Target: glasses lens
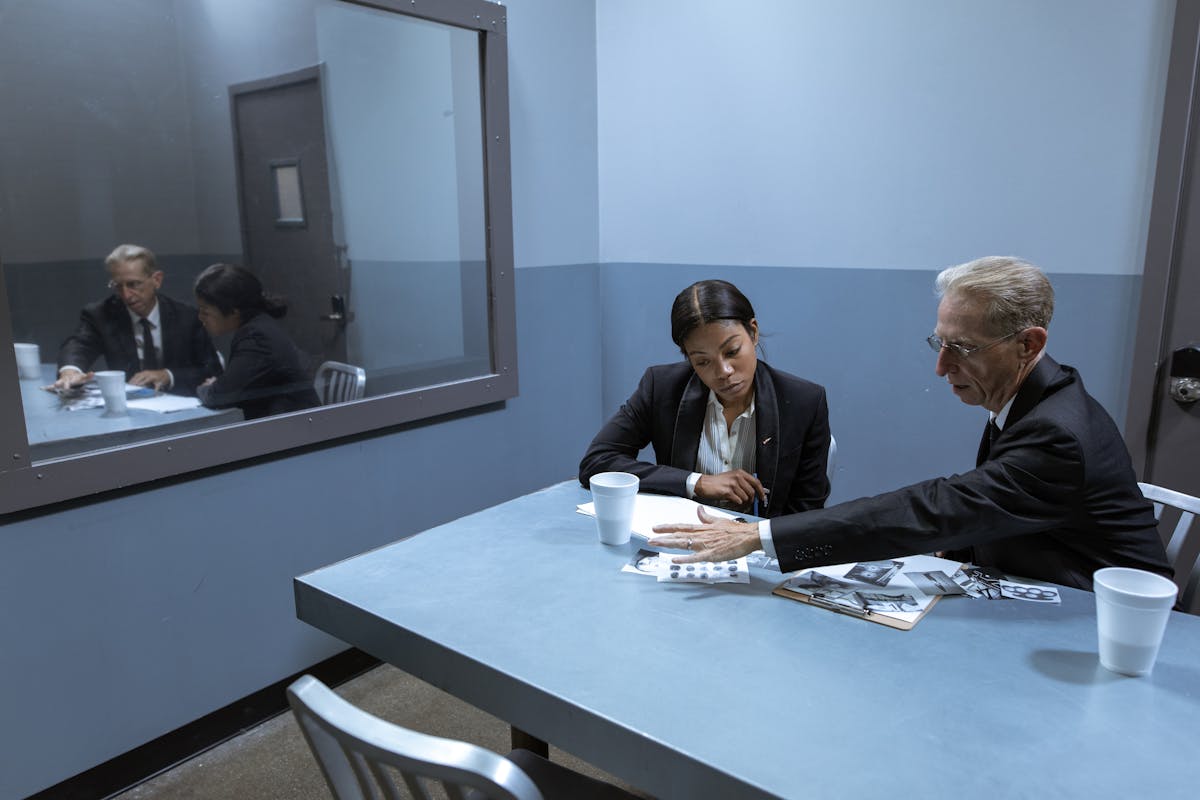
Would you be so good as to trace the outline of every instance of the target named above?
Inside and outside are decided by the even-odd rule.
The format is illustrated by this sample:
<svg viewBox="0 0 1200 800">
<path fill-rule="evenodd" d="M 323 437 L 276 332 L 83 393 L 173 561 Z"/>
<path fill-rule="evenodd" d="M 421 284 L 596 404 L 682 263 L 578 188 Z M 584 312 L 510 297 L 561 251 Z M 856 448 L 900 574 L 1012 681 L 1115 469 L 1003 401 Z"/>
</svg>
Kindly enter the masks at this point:
<svg viewBox="0 0 1200 800">
<path fill-rule="evenodd" d="M 935 335 L 928 336 L 926 340 L 928 346 L 935 352 L 939 354 L 943 346 L 943 343 L 941 339 Z"/>
</svg>

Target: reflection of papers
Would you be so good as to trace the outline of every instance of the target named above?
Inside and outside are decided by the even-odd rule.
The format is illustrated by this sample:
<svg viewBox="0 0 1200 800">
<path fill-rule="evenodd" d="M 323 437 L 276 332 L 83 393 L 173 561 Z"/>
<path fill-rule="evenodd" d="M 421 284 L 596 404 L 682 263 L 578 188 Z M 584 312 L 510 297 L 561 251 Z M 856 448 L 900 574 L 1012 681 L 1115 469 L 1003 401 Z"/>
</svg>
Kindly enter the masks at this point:
<svg viewBox="0 0 1200 800">
<path fill-rule="evenodd" d="M 807 570 L 785 581 L 781 588 L 807 595 L 822 605 L 844 609 L 859 616 L 865 613 L 880 614 L 907 622 L 915 622 L 942 591 L 938 591 L 960 567 L 958 562 L 922 555 L 917 555 L 883 562 L 867 562 L 836 565 Z M 944 579 L 932 580 L 931 573 L 943 574 Z M 919 575 L 921 579 L 914 582 L 912 575 Z M 923 588 L 931 589 L 928 594 Z"/>
<path fill-rule="evenodd" d="M 57 389 L 52 386 L 42 387 L 48 391 L 57 395 L 60 399 L 62 408 L 69 411 L 85 410 L 104 406 L 103 398 L 98 384 L 94 381 L 90 381 L 81 386 L 64 389 Z M 155 394 L 152 388 L 126 383 L 126 397 L 131 401 L 137 398 L 150 397 Z M 132 402 L 128 402 L 129 407 L 139 407 Z"/>
<path fill-rule="evenodd" d="M 160 394 L 153 396 L 131 399 L 127 403 L 128 407 L 138 409 L 166 413 L 200 407 L 200 400 L 195 397 L 186 397 L 168 394 Z"/>
<path fill-rule="evenodd" d="M 646 538 L 653 536 L 653 527 L 660 524 L 681 523 L 699 523 L 696 510 L 701 504 L 686 498 L 652 494 L 643 494 L 639 493 L 636 498 L 633 521 L 631 526 L 633 534 Z M 710 515 L 727 519 L 736 519 L 735 515 L 724 510 L 703 506 Z M 594 504 L 590 502 L 577 506 L 577 511 L 588 516 L 595 516 Z"/>
</svg>

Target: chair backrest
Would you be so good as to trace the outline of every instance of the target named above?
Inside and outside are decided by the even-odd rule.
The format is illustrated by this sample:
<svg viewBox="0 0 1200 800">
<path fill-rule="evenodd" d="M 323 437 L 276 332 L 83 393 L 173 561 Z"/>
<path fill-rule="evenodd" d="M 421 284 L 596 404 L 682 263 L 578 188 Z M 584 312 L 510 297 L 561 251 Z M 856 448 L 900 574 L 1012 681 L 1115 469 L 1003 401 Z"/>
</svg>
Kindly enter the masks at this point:
<svg viewBox="0 0 1200 800">
<path fill-rule="evenodd" d="M 1164 537 L 1168 559 L 1175 571 L 1175 579 L 1180 588 L 1180 608 L 1191 613 L 1200 613 L 1200 536 L 1188 536 L 1194 519 L 1200 512 L 1200 499 L 1183 493 L 1146 483 L 1138 483 L 1143 495 L 1153 503 L 1155 516 L 1160 522 L 1160 532 Z M 1168 535 L 1166 529 L 1173 523 L 1174 527 Z"/>
<path fill-rule="evenodd" d="M 832 480 L 835 471 L 837 451 L 837 443 L 831 432 L 830 437 L 830 442 L 827 466 L 827 478 L 832 484 Z"/>
<path fill-rule="evenodd" d="M 314 387 L 322 405 L 327 405 L 361 399 L 365 393 L 366 373 L 363 368 L 335 361 L 326 361 L 317 369 L 314 379 Z"/>
<path fill-rule="evenodd" d="M 417 800 L 431 800 L 430 787 L 439 783 L 450 800 L 463 800 L 464 790 L 474 789 L 495 800 L 543 800 L 540 791 L 526 773 L 510 760 L 474 744 L 417 733 L 374 716 L 352 705 L 315 678 L 304 675 L 287 688 L 288 699 L 303 734 L 315 756 L 336 800 L 401 799 L 400 784 Z"/>
</svg>

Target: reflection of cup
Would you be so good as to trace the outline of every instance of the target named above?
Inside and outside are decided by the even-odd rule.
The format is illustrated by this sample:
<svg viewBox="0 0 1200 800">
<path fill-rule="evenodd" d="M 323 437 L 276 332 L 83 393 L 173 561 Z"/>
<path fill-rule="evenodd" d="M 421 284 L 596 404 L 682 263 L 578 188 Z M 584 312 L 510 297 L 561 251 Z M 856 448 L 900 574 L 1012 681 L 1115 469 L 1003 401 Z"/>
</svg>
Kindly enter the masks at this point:
<svg viewBox="0 0 1200 800">
<path fill-rule="evenodd" d="M 630 538 L 634 507 L 639 485 L 639 478 L 632 474 L 617 472 L 606 472 L 592 476 L 589 481 L 594 503 L 599 539 L 603 544 L 618 545 L 627 543 Z"/>
<path fill-rule="evenodd" d="M 1117 673 L 1135 676 L 1149 674 L 1153 666 L 1177 591 L 1176 583 L 1162 576 L 1134 568 L 1104 568 L 1094 572 L 1094 591 L 1096 598 L 1100 663 L 1106 668 Z"/>
<path fill-rule="evenodd" d="M 26 343 L 13 343 L 18 371 L 20 379 L 39 379 L 41 375 L 41 369 L 39 349 L 38 344 Z"/>
<path fill-rule="evenodd" d="M 104 416 L 121 416 L 127 414 L 125 372 L 117 370 L 95 371 L 94 376 L 99 386 L 106 408 Z"/>
</svg>

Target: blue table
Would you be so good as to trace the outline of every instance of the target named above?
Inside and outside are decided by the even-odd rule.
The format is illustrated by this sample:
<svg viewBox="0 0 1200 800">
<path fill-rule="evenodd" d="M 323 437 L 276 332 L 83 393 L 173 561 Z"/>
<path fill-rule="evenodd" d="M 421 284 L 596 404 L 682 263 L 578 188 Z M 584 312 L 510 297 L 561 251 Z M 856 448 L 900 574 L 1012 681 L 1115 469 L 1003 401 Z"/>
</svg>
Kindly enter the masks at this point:
<svg viewBox="0 0 1200 800">
<path fill-rule="evenodd" d="M 217 410 L 200 407 L 167 413 L 130 408 L 127 415 L 118 417 L 105 417 L 103 408 L 68 411 L 62 408 L 58 396 L 41 388 L 54 382 L 57 370 L 55 364 L 43 364 L 41 379 L 20 379 L 21 395 L 32 461 L 40 461 L 105 448 L 122 446 L 140 441 L 239 422 L 245 418 L 239 408 Z"/>
<path fill-rule="evenodd" d="M 901 793 L 925 798 L 1000 797 L 1175 797 L 1193 793 L 1200 692 L 1200 618 L 1173 613 L 1155 671 L 1148 679 L 1125 678 L 1105 671 L 1097 662 L 1093 595 L 1064 588 L 1062 605 L 949 598 L 938 604 L 913 631 L 903 632 L 770 595 L 778 576 L 756 571 L 750 584 L 669 585 L 618 571 L 637 546 L 607 547 L 597 542 L 593 521 L 573 510 L 589 496 L 571 480 L 299 577 L 294 587 L 299 618 L 663 798 L 880 797 Z"/>
</svg>

